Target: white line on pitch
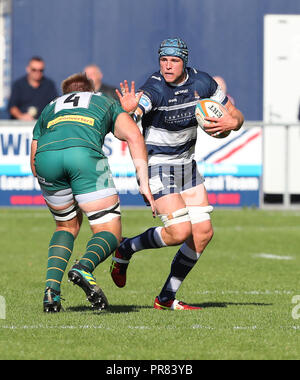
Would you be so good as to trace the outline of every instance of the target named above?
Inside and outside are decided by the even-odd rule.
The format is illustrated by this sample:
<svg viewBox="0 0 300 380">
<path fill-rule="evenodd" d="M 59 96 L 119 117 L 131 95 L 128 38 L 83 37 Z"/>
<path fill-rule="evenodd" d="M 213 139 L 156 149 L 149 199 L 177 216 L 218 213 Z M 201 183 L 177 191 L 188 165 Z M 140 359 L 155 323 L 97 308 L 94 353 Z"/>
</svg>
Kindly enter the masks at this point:
<svg viewBox="0 0 300 380">
<path fill-rule="evenodd" d="M 291 256 L 288 256 L 278 255 L 267 253 L 258 253 L 260 254 L 255 254 L 252 256 L 256 257 L 268 259 L 281 260 L 292 260 L 295 258 Z"/>
</svg>

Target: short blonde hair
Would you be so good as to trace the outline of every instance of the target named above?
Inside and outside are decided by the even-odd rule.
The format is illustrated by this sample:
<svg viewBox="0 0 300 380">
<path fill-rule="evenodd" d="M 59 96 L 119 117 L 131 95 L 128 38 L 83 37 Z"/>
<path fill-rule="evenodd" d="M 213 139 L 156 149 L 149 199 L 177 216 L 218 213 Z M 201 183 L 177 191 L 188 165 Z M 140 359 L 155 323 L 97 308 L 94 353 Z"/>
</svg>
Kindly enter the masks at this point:
<svg viewBox="0 0 300 380">
<path fill-rule="evenodd" d="M 70 76 L 64 80 L 62 81 L 61 86 L 63 94 L 65 94 L 77 91 L 79 92 L 83 92 L 87 91 L 89 92 L 93 92 L 95 91 L 93 81 L 88 78 L 87 77 L 85 73 L 78 73 Z"/>
</svg>

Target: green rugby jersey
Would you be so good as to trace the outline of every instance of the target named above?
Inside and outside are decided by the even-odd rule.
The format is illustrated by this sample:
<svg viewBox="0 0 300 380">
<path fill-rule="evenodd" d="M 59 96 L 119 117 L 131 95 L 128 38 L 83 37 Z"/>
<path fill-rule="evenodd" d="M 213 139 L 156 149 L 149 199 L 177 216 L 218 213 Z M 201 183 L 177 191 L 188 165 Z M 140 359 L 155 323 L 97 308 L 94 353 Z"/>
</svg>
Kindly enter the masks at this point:
<svg viewBox="0 0 300 380">
<path fill-rule="evenodd" d="M 88 147 L 93 149 L 104 155 L 102 149 L 105 136 L 110 132 L 114 133 L 114 125 L 117 117 L 120 113 L 125 112 L 117 101 L 100 93 L 84 92 L 74 92 L 62 96 L 54 100 L 45 107 L 35 125 L 33 132 L 33 139 L 38 141 L 37 153 L 45 151 L 63 149 L 71 147 Z"/>
</svg>

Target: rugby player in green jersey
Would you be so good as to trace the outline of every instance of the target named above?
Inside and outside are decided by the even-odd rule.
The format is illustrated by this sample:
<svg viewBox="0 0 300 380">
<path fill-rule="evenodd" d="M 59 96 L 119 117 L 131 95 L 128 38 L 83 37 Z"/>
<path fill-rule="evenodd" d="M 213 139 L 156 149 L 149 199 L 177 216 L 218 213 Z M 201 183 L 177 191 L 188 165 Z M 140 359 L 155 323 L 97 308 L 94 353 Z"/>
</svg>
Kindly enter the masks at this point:
<svg viewBox="0 0 300 380">
<path fill-rule="evenodd" d="M 37 177 L 46 203 L 56 222 L 56 229 L 49 244 L 46 286 L 43 303 L 44 312 L 59 312 L 61 308 L 61 282 L 73 249 L 74 242 L 79 232 L 82 221 L 82 213 L 87 215 L 93 235 L 87 244 L 85 255 L 71 268 L 68 274 L 69 280 L 81 287 L 94 308 L 100 311 L 108 306 L 108 302 L 101 288 L 97 286 L 93 272 L 97 266 L 107 258 L 119 245 L 121 238 L 121 222 L 119 198 L 112 177 L 107 158 L 102 151 L 105 135 L 111 132 L 119 139 L 127 142 L 132 159 L 136 169 L 140 192 L 150 204 L 154 215 L 154 201 L 148 184 L 147 153 L 143 138 L 137 125 L 115 100 L 101 93 L 95 93 L 93 83 L 82 72 L 69 77 L 62 82 L 62 90 L 64 95 L 54 100 L 45 107 L 34 128 L 31 149 L 31 166 L 33 174 Z"/>
</svg>

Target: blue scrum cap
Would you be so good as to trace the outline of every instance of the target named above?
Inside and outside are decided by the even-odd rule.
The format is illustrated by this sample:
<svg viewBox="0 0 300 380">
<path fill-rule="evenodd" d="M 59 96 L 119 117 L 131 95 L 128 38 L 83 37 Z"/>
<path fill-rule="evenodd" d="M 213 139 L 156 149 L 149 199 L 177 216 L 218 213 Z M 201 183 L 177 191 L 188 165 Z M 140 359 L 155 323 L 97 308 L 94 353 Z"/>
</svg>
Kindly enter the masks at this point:
<svg viewBox="0 0 300 380">
<path fill-rule="evenodd" d="M 175 39 L 167 39 L 163 41 L 160 45 L 158 52 L 159 53 L 159 57 L 166 56 L 174 56 L 178 57 L 182 59 L 184 64 L 184 67 L 186 67 L 188 60 L 188 48 L 186 44 L 182 39 L 178 38 L 173 38 Z"/>
</svg>

